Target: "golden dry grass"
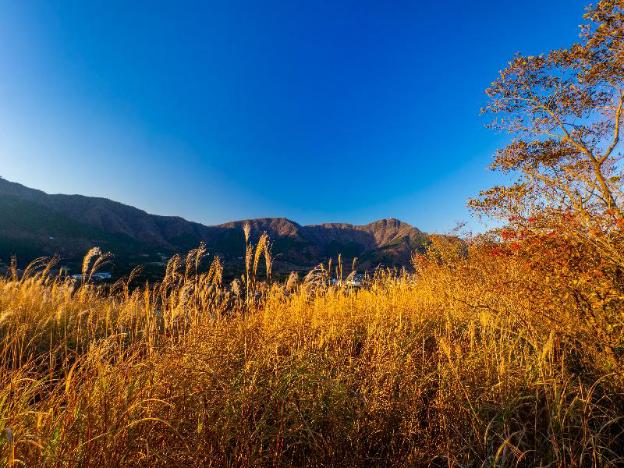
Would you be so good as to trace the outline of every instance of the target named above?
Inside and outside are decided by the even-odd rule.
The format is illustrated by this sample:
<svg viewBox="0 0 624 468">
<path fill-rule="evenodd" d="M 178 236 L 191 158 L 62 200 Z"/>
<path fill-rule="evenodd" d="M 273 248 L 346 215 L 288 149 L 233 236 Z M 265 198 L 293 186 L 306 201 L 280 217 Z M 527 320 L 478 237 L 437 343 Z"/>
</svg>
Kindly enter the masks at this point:
<svg viewBox="0 0 624 468">
<path fill-rule="evenodd" d="M 201 246 L 184 260 L 172 258 L 163 283 L 131 290 L 124 282 L 106 291 L 86 282 L 80 286 L 36 268 L 23 277 L 0 279 L 0 461 L 11 466 L 265 466 L 305 465 L 310 466 L 458 466 L 601 466 L 622 463 L 624 416 L 622 361 L 621 302 L 593 303 L 587 313 L 578 303 L 602 288 L 570 281 L 563 267 L 552 268 L 551 257 L 537 265 L 526 261 L 529 250 L 517 254 L 479 241 L 468 246 L 440 240 L 446 244 L 426 256 L 415 257 L 415 273 L 377 272 L 362 289 L 328 284 L 327 270 L 303 283 L 291 277 L 287 286 L 263 283 L 254 277 L 260 254 L 248 253 L 248 281 L 233 292 L 221 284 L 220 264 L 215 263 L 208 273 L 196 274 L 196 260 L 204 253 Z M 542 267 L 551 264 L 551 278 L 545 278 Z M 91 252 L 90 264 L 98 261 L 99 252 Z"/>
</svg>

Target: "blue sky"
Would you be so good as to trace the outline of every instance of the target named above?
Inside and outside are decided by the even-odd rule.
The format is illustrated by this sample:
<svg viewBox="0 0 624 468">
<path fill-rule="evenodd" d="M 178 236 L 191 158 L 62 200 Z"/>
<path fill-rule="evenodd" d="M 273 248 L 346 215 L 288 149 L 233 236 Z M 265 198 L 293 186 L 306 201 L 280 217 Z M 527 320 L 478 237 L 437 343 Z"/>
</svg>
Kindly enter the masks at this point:
<svg viewBox="0 0 624 468">
<path fill-rule="evenodd" d="M 250 217 L 285 216 L 301 223 L 336 221 L 363 223 L 382 217 L 397 217 L 427 231 L 447 231 L 459 221 L 470 221 L 465 200 L 498 180 L 485 169 L 495 149 L 507 139 L 485 128 L 479 110 L 486 101 L 484 90 L 517 50 L 531 55 L 568 45 L 577 39 L 585 2 L 573 0 L 371 1 L 225 1 L 221 2 L 31 1 L 0 1 L 0 176 L 50 192 L 104 196 L 159 214 L 174 214 L 209 224 Z"/>
</svg>

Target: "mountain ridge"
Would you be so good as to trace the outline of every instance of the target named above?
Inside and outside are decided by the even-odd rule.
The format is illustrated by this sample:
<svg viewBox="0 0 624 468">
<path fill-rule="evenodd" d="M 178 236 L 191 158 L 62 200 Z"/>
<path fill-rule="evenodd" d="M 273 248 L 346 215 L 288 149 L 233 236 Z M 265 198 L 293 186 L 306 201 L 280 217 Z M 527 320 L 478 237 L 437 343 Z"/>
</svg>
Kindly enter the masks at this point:
<svg viewBox="0 0 624 468">
<path fill-rule="evenodd" d="M 408 266 L 412 250 L 422 250 L 428 242 L 428 235 L 410 225 L 395 218 L 382 219 L 361 225 L 346 223 L 326 223 L 302 225 L 285 217 L 244 219 L 210 226 L 187 220 L 181 217 L 150 214 L 138 208 L 105 198 L 79 195 L 51 194 L 0 178 L 0 259 L 19 252 L 24 258 L 59 253 L 68 259 L 79 258 L 90 246 L 98 245 L 120 255 L 130 263 L 140 263 L 141 258 L 156 259 L 196 247 L 201 242 L 205 243 L 209 251 L 231 263 L 242 255 L 244 249 L 243 226 L 249 223 L 253 239 L 266 231 L 271 239 L 278 269 L 305 269 L 340 253 L 346 258 L 361 257 L 366 268 L 382 265 L 389 266 Z"/>
</svg>

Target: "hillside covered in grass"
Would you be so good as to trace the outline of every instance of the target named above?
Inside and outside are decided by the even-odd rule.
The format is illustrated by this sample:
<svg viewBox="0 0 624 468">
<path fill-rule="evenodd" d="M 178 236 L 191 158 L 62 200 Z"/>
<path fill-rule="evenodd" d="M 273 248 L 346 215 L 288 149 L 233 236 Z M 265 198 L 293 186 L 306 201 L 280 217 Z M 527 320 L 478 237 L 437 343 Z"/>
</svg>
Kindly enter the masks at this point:
<svg viewBox="0 0 624 468">
<path fill-rule="evenodd" d="M 606 266 L 596 265 L 591 276 L 581 275 L 579 257 L 560 240 L 550 236 L 538 246 L 554 255 L 534 258 L 536 241 L 518 248 L 482 239 L 465 244 L 441 238 L 426 256 L 415 256 L 416 274 L 379 272 L 358 289 L 323 268 L 303 280 L 271 285 L 253 275 L 254 263 L 250 262 L 250 291 L 222 286 L 218 263 L 208 273 L 194 275 L 195 256 L 169 265 L 165 282 L 129 291 L 122 282 L 112 291 L 46 276 L 44 264 L 20 278 L 0 280 L 0 422 L 2 463 L 51 466 L 138 465 L 148 466 L 369 465 L 614 465 L 623 461 L 624 400 L 622 295 L 596 298 L 596 290 L 612 291 Z M 604 274 L 598 285 L 593 282 L 599 270 Z M 556 271 L 551 269 L 552 258 L 559 258 Z M 90 266 L 99 260 L 96 255 L 87 260 Z M 256 248 L 250 256 L 262 259 Z"/>
</svg>

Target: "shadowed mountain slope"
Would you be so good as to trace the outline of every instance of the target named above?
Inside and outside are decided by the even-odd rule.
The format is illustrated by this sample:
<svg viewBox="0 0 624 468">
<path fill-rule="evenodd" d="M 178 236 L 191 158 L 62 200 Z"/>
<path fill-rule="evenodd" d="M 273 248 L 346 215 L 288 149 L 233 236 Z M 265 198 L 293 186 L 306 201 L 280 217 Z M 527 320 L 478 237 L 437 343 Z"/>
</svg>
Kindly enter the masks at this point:
<svg viewBox="0 0 624 468">
<path fill-rule="evenodd" d="M 177 252 L 184 252 L 204 241 L 210 254 L 222 256 L 227 265 L 239 262 L 244 250 L 243 226 L 249 223 L 254 240 L 264 231 L 270 235 L 277 271 L 308 268 L 341 253 L 344 259 L 359 258 L 361 268 L 371 268 L 381 264 L 387 266 L 407 266 L 412 250 L 422 250 L 428 241 L 428 236 L 410 225 L 395 219 L 385 219 L 364 225 L 333 223 L 304 226 L 285 218 L 261 218 L 231 222 L 216 226 L 207 226 L 174 216 L 151 215 L 139 209 L 103 198 L 74 195 L 49 194 L 0 178 L 0 259 L 6 260 L 10 255 L 18 254 L 24 262 L 38 256 L 59 253 L 66 259 L 78 260 L 88 248 L 97 245 L 114 253 L 121 262 L 131 264 L 149 261 L 162 262 L 163 258 Z"/>
</svg>

